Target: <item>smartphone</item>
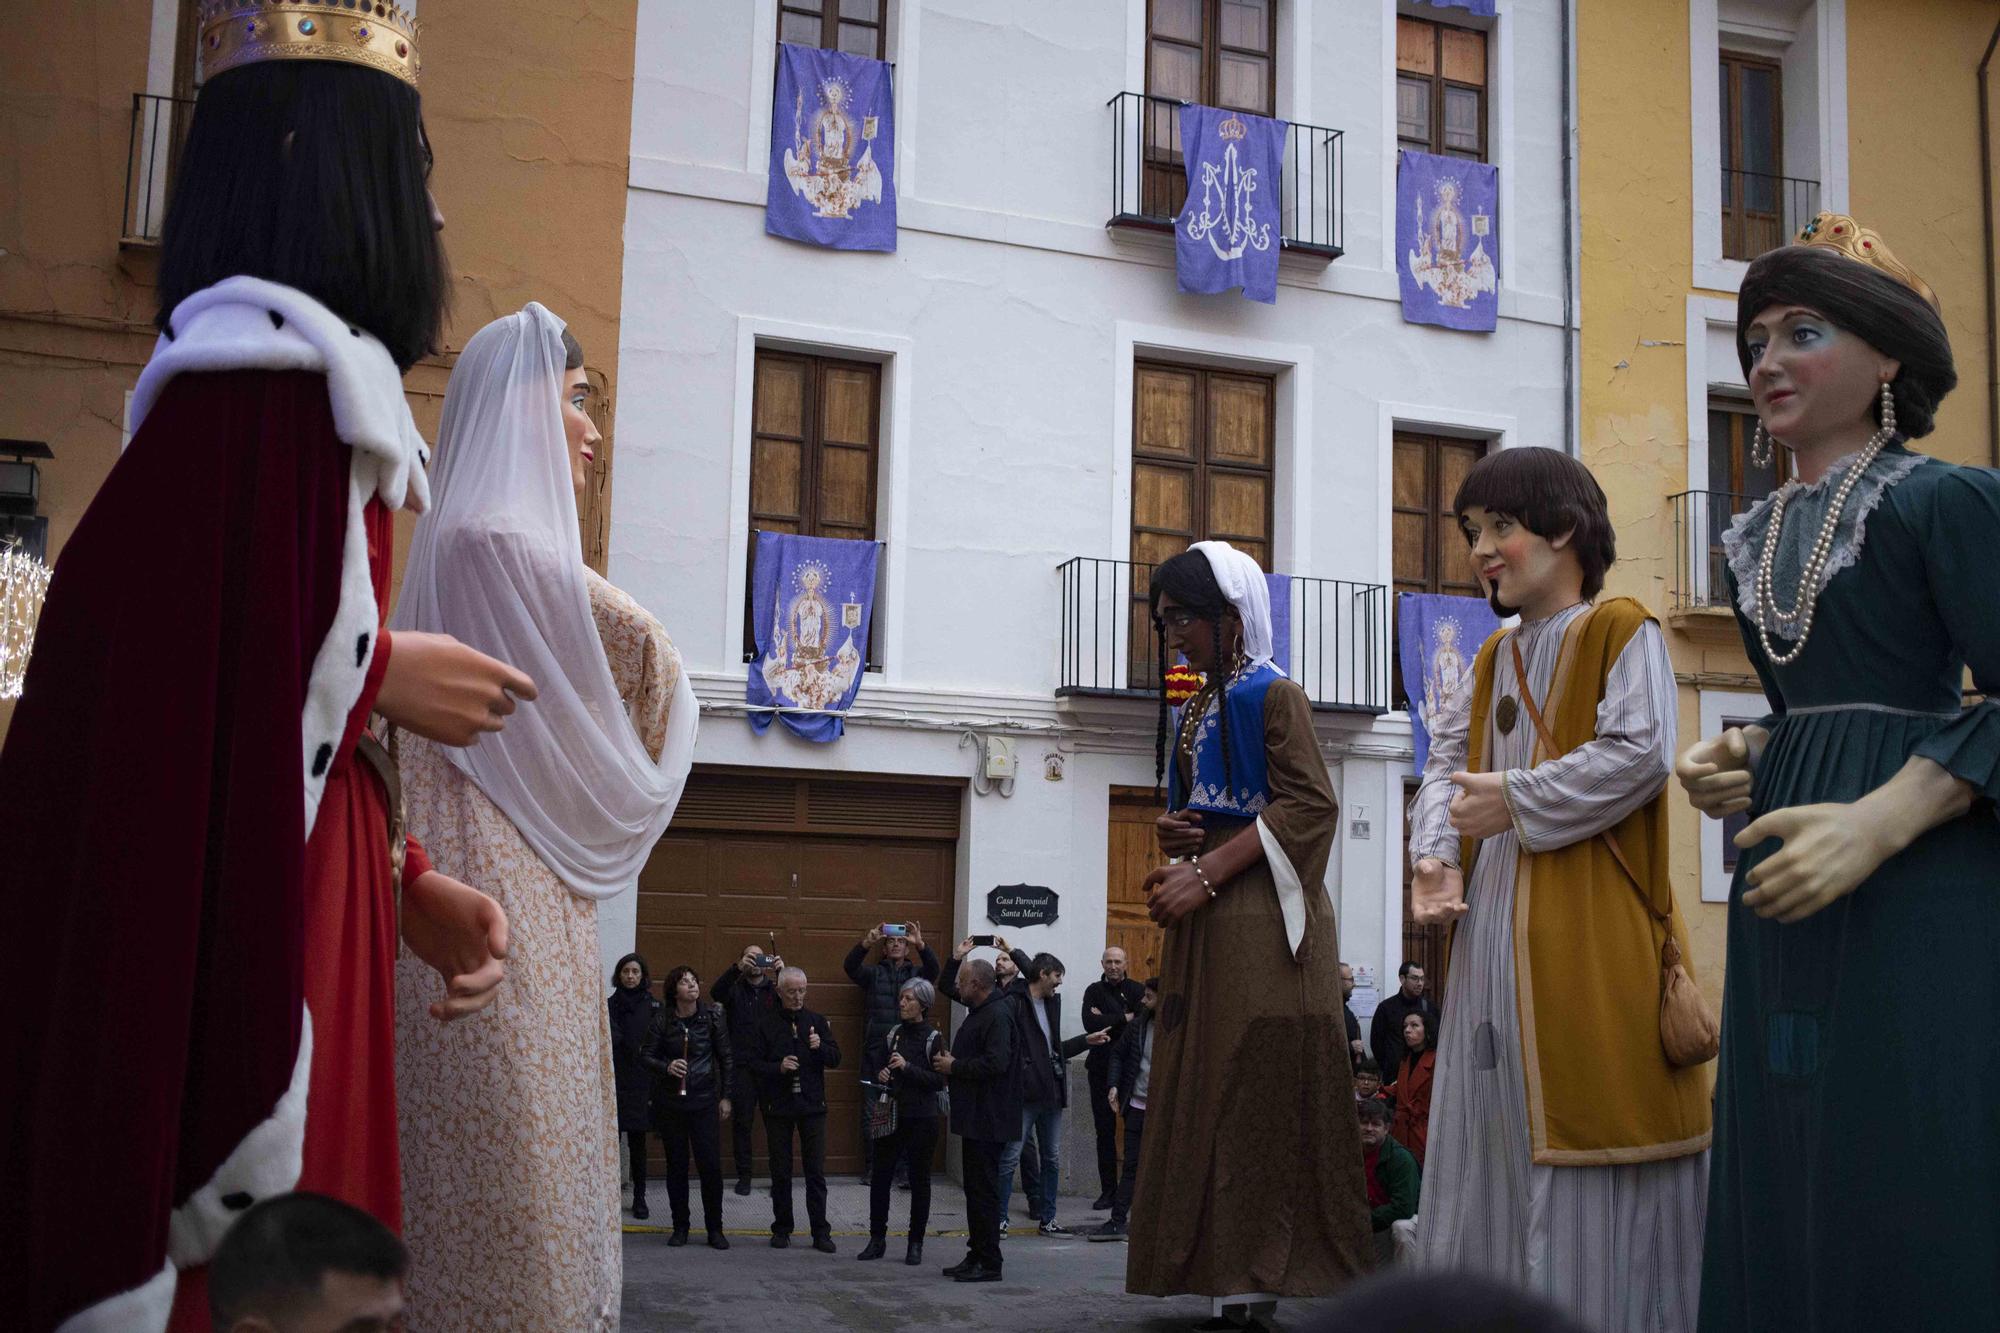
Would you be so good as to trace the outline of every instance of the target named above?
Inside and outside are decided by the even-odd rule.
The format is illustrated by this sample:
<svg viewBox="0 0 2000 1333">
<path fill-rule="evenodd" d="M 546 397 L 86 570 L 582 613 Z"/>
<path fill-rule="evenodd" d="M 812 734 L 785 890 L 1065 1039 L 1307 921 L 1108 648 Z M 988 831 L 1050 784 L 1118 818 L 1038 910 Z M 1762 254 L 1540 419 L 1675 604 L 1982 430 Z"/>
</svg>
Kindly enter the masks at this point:
<svg viewBox="0 0 2000 1333">
<path fill-rule="evenodd" d="M 902 924 L 884 923 L 880 928 L 881 935 L 885 938 L 908 938 L 908 928 Z"/>
<path fill-rule="evenodd" d="M 984 935 L 975 935 L 971 937 L 971 942 L 974 947 L 994 947 L 996 939 L 995 935 L 988 934 Z"/>
<path fill-rule="evenodd" d="M 752 955 L 752 968 L 761 969 L 768 967 L 776 960 L 769 955 L 758 953 Z"/>
</svg>

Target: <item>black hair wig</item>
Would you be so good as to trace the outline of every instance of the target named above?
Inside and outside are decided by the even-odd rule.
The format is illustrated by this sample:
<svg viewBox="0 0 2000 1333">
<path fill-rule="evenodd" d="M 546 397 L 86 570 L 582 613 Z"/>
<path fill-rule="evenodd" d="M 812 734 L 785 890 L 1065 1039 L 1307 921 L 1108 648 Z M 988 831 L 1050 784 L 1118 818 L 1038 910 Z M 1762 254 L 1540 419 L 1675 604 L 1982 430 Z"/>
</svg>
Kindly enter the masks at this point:
<svg viewBox="0 0 2000 1333">
<path fill-rule="evenodd" d="M 449 274 L 427 187 L 430 159 L 417 91 L 392 75 L 344 62 L 258 62 L 220 73 L 202 88 L 176 169 L 162 234 L 157 324 L 164 332 L 180 301 L 231 276 L 250 275 L 297 288 L 381 341 L 402 370 L 439 346 L 449 295 Z"/>
<path fill-rule="evenodd" d="M 1824 246 L 1793 245 L 1767 252 L 1750 265 L 1739 290 L 1736 337 L 1740 363 L 1747 379 L 1752 364 L 1744 330 L 1757 316 L 1777 303 L 1809 307 L 1902 365 L 1892 384 L 1898 433 L 1907 438 L 1920 438 L 1932 432 L 1937 406 L 1958 382 L 1947 331 L 1939 312 L 1917 292 L 1889 274 Z"/>
<path fill-rule="evenodd" d="M 585 363 L 584 352 L 578 340 L 565 328 L 562 332 L 561 337 L 565 352 L 565 370 L 572 371 L 582 368 Z"/>
<path fill-rule="evenodd" d="M 326 1275 L 336 1273 L 388 1280 L 404 1278 L 409 1264 L 405 1247 L 380 1221 L 358 1207 L 323 1195 L 301 1192 L 266 1198 L 241 1215 L 223 1237 L 207 1271 L 210 1312 L 218 1327 L 229 1327 L 257 1314 L 280 1325 L 318 1302 Z"/>
<path fill-rule="evenodd" d="M 1461 521 L 1468 508 L 1483 508 L 1490 513 L 1507 515 L 1547 541 L 1570 533 L 1569 548 L 1582 566 L 1584 599 L 1594 599 L 1603 587 L 1605 573 L 1616 560 L 1615 537 L 1604 492 L 1589 470 L 1579 461 L 1558 450 L 1539 447 L 1519 447 L 1496 451 L 1481 459 L 1468 473 L 1454 496 L 1452 513 Z M 1503 606 L 1497 599 L 1497 590 L 1488 596 L 1496 615 L 1516 615 L 1520 608 Z"/>
<path fill-rule="evenodd" d="M 1238 613 L 1222 591 L 1207 556 L 1193 549 L 1167 559 L 1152 570 L 1147 601 L 1154 629 L 1160 688 L 1156 729 L 1156 795 L 1165 781 L 1168 748 L 1169 708 L 1166 697 L 1166 679 L 1170 666 L 1165 624 L 1158 608 L 1162 594 L 1170 595 L 1181 609 L 1209 623 L 1215 648 L 1215 685 L 1226 783 L 1230 781 L 1226 693 L 1231 657 L 1223 628 L 1225 621 Z"/>
</svg>

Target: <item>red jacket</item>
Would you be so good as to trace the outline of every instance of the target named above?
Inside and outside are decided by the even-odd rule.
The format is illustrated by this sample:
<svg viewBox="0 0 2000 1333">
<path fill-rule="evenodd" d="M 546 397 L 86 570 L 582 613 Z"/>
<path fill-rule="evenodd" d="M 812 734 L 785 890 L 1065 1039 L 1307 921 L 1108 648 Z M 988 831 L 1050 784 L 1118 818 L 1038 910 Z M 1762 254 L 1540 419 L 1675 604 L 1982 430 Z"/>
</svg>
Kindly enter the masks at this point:
<svg viewBox="0 0 2000 1333">
<path fill-rule="evenodd" d="M 1393 1094 L 1395 1105 L 1391 1128 L 1392 1135 L 1410 1151 L 1420 1168 L 1424 1163 L 1436 1052 L 1427 1048 L 1421 1054 L 1405 1057 L 1395 1084 L 1384 1090 Z"/>
</svg>

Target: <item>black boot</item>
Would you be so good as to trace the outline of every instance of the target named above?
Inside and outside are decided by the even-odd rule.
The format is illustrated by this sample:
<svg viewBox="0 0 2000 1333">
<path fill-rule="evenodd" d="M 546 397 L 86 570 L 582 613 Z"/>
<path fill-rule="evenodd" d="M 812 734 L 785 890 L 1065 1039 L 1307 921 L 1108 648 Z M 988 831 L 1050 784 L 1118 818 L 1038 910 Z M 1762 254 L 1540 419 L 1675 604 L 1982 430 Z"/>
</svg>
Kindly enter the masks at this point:
<svg viewBox="0 0 2000 1333">
<path fill-rule="evenodd" d="M 1115 1191 L 1105 1191 L 1092 1202 L 1091 1211 L 1104 1211 L 1112 1208 L 1115 1202 Z"/>
<path fill-rule="evenodd" d="M 880 1233 L 873 1236 L 858 1254 L 857 1259 L 861 1261 L 869 1261 L 881 1259 L 886 1254 L 886 1244 L 885 1239 Z"/>
<path fill-rule="evenodd" d="M 923 1240 L 920 1234 L 912 1234 L 907 1243 L 905 1265 L 916 1266 L 922 1263 Z"/>
<path fill-rule="evenodd" d="M 726 1250 L 730 1248 L 730 1244 L 724 1233 L 719 1229 L 715 1229 L 708 1232 L 708 1243 L 711 1248 L 718 1250 Z"/>
<path fill-rule="evenodd" d="M 734 1187 L 734 1192 L 740 1196 L 749 1196 L 753 1191 L 752 1177 L 744 1175 L 739 1177 Z"/>
<path fill-rule="evenodd" d="M 679 1247 L 684 1246 L 688 1243 L 689 1231 L 685 1224 L 676 1224 L 673 1229 L 667 1243 L 671 1247 Z"/>
<path fill-rule="evenodd" d="M 635 1219 L 642 1220 L 649 1218 L 650 1214 L 644 1196 L 634 1198 L 631 1208 L 632 1215 Z"/>
</svg>

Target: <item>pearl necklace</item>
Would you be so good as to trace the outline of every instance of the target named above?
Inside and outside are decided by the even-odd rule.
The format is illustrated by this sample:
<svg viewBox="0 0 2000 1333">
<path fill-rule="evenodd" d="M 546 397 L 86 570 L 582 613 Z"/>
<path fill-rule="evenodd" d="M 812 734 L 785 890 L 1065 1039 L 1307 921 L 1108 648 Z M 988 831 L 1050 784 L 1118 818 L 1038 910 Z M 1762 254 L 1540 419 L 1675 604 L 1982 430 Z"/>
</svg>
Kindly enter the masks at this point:
<svg viewBox="0 0 2000 1333">
<path fill-rule="evenodd" d="M 1791 611 L 1782 610 L 1776 602 L 1772 569 L 1783 526 L 1788 495 L 1782 488 L 1774 498 L 1757 576 L 1758 600 L 1756 622 L 1762 649 L 1773 666 L 1788 666 L 1802 655 L 1813 626 L 1821 576 L 1831 557 L 1834 535 L 1851 493 L 1883 448 L 1896 438 L 1893 408 L 1885 397 L 1885 421 L 1854 459 L 1834 494 L 1816 540 L 1802 568 Z M 1773 630 L 1795 641 L 1789 653 L 1778 653 L 1772 641 Z"/>
</svg>

